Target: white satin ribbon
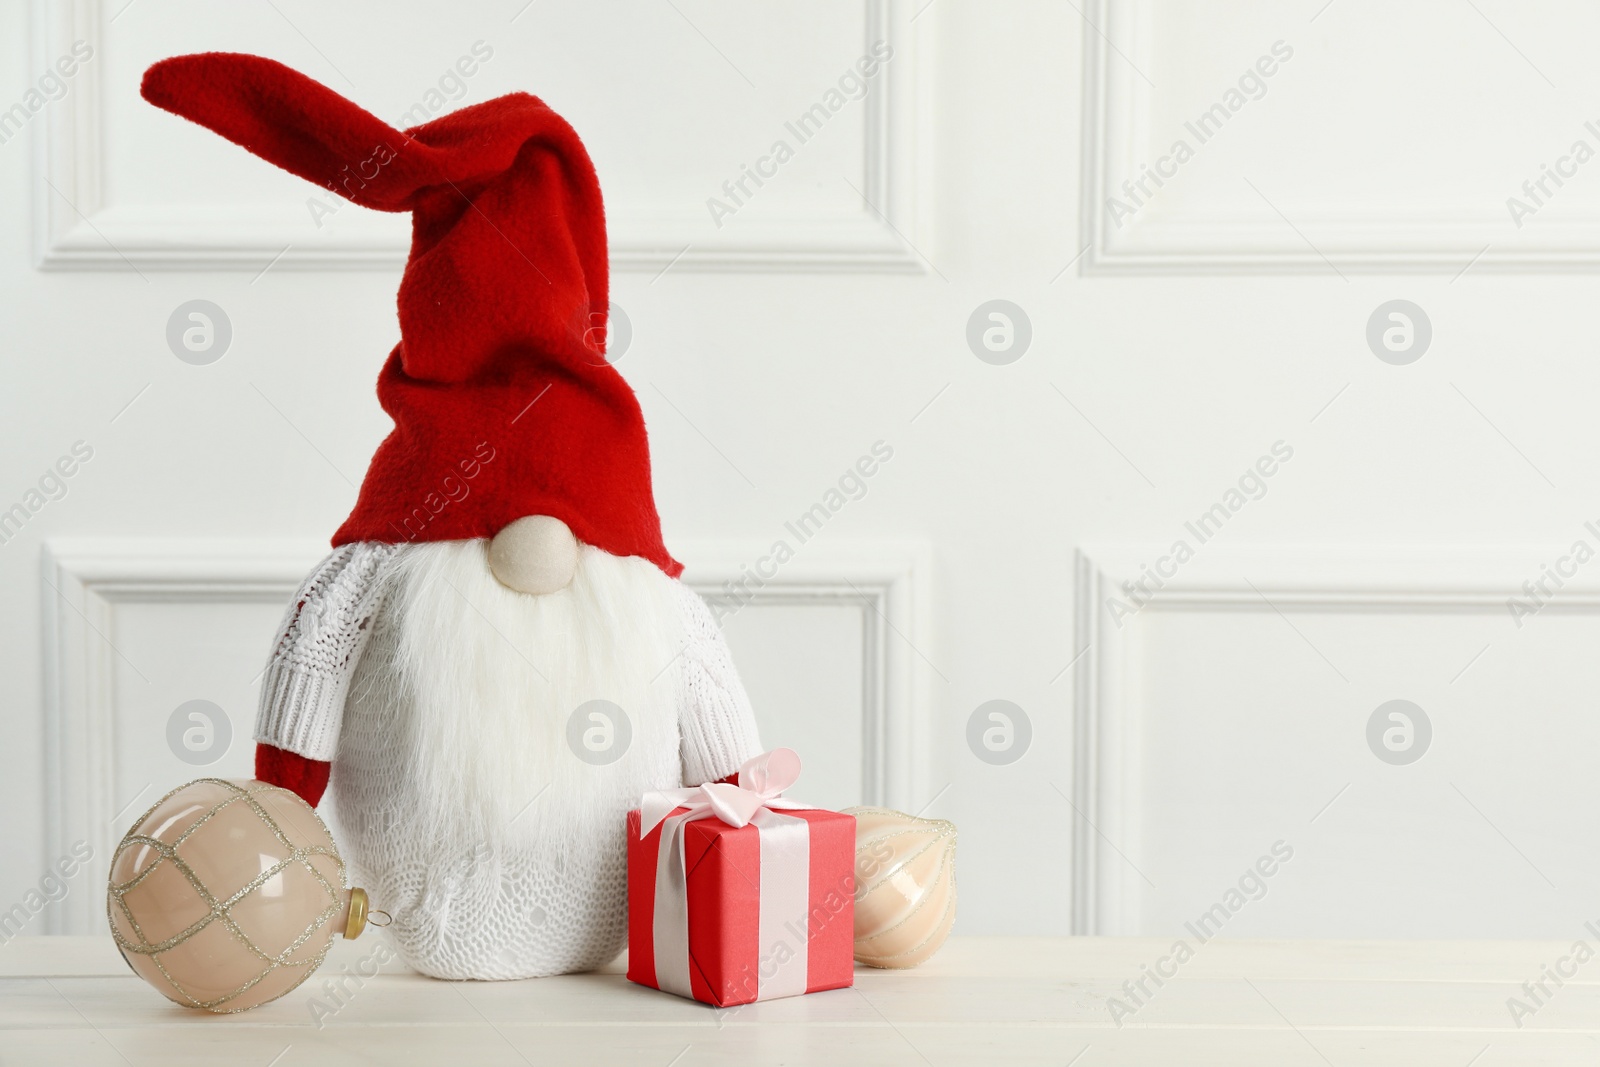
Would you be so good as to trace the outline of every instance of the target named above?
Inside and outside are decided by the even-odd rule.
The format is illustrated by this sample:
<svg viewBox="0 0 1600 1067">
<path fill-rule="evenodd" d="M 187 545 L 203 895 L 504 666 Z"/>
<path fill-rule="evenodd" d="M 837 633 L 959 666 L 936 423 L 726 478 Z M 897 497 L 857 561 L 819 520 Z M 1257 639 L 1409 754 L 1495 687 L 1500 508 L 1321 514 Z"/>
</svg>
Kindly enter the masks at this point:
<svg viewBox="0 0 1600 1067">
<path fill-rule="evenodd" d="M 809 823 L 803 819 L 778 814 L 780 810 L 806 810 L 815 806 L 782 798 L 780 794 L 797 780 L 801 766 L 797 752 L 783 747 L 749 759 L 738 772 L 738 784 L 720 783 L 646 793 L 641 802 L 641 840 L 659 825 L 663 827 L 658 851 L 653 915 L 654 955 L 658 989 L 692 998 L 688 939 L 686 869 L 682 828 L 689 822 L 715 817 L 734 828 L 754 824 L 760 836 L 760 899 L 758 925 L 757 1000 L 805 993 L 807 981 L 809 886 Z M 787 944 L 787 956 L 777 950 Z"/>
<path fill-rule="evenodd" d="M 763 809 L 752 818 L 760 833 L 760 907 L 758 925 L 757 1000 L 805 994 L 807 986 L 810 865 L 809 821 Z M 785 955 L 776 950 L 785 943 L 791 951 Z"/>
</svg>

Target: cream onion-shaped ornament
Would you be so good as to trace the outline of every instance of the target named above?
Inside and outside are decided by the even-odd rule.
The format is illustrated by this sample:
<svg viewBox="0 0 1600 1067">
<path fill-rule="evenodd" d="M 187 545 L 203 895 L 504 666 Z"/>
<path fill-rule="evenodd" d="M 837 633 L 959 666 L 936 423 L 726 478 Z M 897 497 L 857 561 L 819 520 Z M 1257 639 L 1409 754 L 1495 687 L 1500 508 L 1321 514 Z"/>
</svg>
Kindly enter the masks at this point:
<svg viewBox="0 0 1600 1067">
<path fill-rule="evenodd" d="M 857 819 L 854 959 L 861 964 L 883 968 L 909 968 L 923 963 L 942 946 L 954 924 L 957 897 L 954 868 L 957 833 L 950 821 L 919 818 L 896 811 L 865 807 L 843 809 Z"/>
<path fill-rule="evenodd" d="M 324 823 L 304 800 L 290 791 L 258 781 L 209 778 L 194 781 L 165 795 L 134 824 L 113 854 L 108 887 L 108 918 L 117 946 L 133 971 L 177 1004 L 218 1013 L 240 1012 L 288 994 L 321 965 L 334 937 L 357 938 L 369 919 L 366 892 L 345 887 L 345 866 Z"/>
</svg>

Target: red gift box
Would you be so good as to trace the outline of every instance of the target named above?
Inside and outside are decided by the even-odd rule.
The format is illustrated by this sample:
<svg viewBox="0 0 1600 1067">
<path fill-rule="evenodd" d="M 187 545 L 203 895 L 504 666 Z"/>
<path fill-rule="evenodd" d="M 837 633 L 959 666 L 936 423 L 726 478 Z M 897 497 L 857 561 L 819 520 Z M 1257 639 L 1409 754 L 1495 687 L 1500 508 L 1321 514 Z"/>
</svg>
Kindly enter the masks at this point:
<svg viewBox="0 0 1600 1067">
<path fill-rule="evenodd" d="M 643 808 L 628 812 L 629 981 L 723 1007 L 847 986 L 853 983 L 855 817 L 805 806 L 776 796 L 798 774 L 798 757 L 782 749 L 755 758 L 740 770 L 740 785 L 720 783 L 647 795 Z"/>
</svg>

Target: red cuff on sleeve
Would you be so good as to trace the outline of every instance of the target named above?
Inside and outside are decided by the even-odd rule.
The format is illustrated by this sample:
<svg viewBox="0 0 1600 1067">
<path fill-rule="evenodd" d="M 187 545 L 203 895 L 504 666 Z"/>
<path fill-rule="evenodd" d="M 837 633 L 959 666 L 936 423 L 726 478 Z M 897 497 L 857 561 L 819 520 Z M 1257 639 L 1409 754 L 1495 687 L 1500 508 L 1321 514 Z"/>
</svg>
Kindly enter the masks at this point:
<svg viewBox="0 0 1600 1067">
<path fill-rule="evenodd" d="M 296 753 L 258 742 L 255 761 L 255 776 L 258 780 L 291 790 L 315 808 L 326 788 L 331 768 L 331 763 L 306 758 Z"/>
</svg>

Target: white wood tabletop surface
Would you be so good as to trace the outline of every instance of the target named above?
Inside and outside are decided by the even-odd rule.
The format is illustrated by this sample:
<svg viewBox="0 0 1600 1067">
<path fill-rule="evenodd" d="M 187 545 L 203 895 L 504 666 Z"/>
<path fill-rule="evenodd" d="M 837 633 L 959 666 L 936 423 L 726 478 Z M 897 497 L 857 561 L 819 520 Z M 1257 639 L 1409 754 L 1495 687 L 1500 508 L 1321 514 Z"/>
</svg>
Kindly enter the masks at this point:
<svg viewBox="0 0 1600 1067">
<path fill-rule="evenodd" d="M 213 1016 L 176 1007 L 131 975 L 107 937 L 18 937 L 0 947 L 0 1064 L 77 1067 L 212 1064 L 282 1067 L 343 1063 L 683 1067 L 699 1064 L 880 1064 L 1192 1065 L 1495 1067 L 1511 1064 L 1600 1064 L 1600 962 L 1572 960 L 1570 944 L 1553 942 L 1210 941 L 1137 1002 L 1123 988 L 1168 955 L 1170 940 L 1094 938 L 955 938 L 925 967 L 905 973 L 858 968 L 855 988 L 720 1010 L 629 984 L 620 961 L 600 973 L 504 983 L 442 983 L 390 966 L 373 978 L 358 977 L 384 955 L 376 933 L 340 945 L 317 975 L 283 999 L 239 1016 Z M 1531 990 L 1547 968 L 1575 973 Z M 1111 997 L 1118 997 L 1132 1014 L 1113 1019 Z M 1529 1009 L 1513 1013 L 1512 997 Z"/>
</svg>

